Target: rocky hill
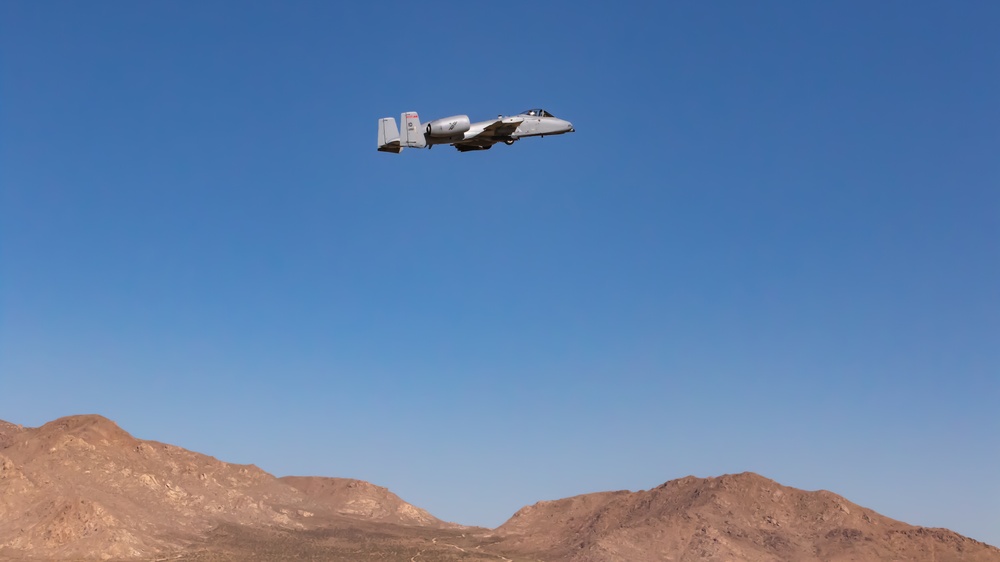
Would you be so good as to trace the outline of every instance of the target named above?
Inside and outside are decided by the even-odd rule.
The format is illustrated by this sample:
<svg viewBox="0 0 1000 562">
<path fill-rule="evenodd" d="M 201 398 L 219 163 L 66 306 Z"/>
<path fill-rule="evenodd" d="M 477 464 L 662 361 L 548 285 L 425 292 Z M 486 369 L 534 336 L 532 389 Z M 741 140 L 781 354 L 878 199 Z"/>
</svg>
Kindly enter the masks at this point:
<svg viewBox="0 0 1000 562">
<path fill-rule="evenodd" d="M 243 560 L 410 561 L 430 560 L 523 562 L 762 561 L 867 561 L 1000 562 L 1000 550 L 946 530 L 915 527 L 885 517 L 829 492 L 805 492 L 750 473 L 702 479 L 688 476 L 647 491 L 589 494 L 525 507 L 495 531 L 445 523 L 382 488 L 359 480 L 315 477 L 275 477 L 254 466 L 233 464 L 171 445 L 137 439 L 100 415 L 65 417 L 35 429 L 0 422 L 0 560 L 181 560 L 204 562 Z"/>
<path fill-rule="evenodd" d="M 405 502 L 387 489 L 361 480 L 339 478 L 290 476 L 279 478 L 281 482 L 285 483 L 300 491 L 312 500 L 341 515 L 373 521 L 409 525 L 461 527 L 460 526 L 444 522 L 434 517 L 426 511 Z"/>
<path fill-rule="evenodd" d="M 223 525 L 242 527 L 303 530 L 331 524 L 332 519 L 389 520 L 396 524 L 434 526 L 444 523 L 381 488 L 359 481 L 314 478 L 281 480 L 251 465 L 231 464 L 174 446 L 134 438 L 105 417 L 94 415 L 65 417 L 31 430 L 0 421 L 0 555 L 51 558 L 135 558 L 185 550 L 200 543 L 211 530 Z"/>
<path fill-rule="evenodd" d="M 586 562 L 687 560 L 768 562 L 772 561 L 831 562 L 855 560 L 876 561 L 999 561 L 998 549 L 946 530 L 916 527 L 892 520 L 826 491 L 809 492 L 787 487 L 751 472 L 704 479 L 689 477 L 671 481 L 649 491 L 599 493 L 540 503 L 522 509 L 496 531 L 505 538 L 502 544 L 513 551 L 539 553 L 548 559 Z"/>
</svg>

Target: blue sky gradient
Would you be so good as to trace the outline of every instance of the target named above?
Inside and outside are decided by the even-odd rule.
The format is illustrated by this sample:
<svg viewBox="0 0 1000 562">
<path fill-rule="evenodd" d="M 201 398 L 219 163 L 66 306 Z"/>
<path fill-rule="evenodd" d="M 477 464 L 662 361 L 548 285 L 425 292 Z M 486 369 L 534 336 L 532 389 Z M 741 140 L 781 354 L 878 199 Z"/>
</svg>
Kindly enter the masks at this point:
<svg viewBox="0 0 1000 562">
<path fill-rule="evenodd" d="M 829 490 L 909 524 L 944 527 L 1000 546 L 1000 41 L 1000 6 L 994 2 L 682 3 L 442 3 L 208 2 L 189 3 L 5 2 L 0 9 L 0 419 L 32 426 L 72 413 L 102 413 L 139 437 L 168 442 L 234 462 L 254 463 L 273 473 L 357 477 L 385 486 L 443 519 L 493 527 L 534 501 L 610 489 L 645 489 L 688 474 L 707 476 L 751 470 L 794 487 Z M 424 120 L 462 113 L 478 120 L 539 106 L 575 123 L 578 133 L 463 154 L 448 147 L 393 155 L 375 152 L 377 118 L 416 109 Z"/>
</svg>

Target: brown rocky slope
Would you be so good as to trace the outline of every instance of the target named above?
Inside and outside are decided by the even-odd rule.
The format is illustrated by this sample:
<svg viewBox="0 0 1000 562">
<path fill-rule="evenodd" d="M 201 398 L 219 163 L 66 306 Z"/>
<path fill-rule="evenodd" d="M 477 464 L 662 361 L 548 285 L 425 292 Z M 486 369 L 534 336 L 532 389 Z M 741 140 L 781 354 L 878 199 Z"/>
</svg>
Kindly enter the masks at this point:
<svg viewBox="0 0 1000 562">
<path fill-rule="evenodd" d="M 139 558 L 186 550 L 200 543 L 211 530 L 223 525 L 242 527 L 304 530 L 346 519 L 374 520 L 387 519 L 399 525 L 446 526 L 443 522 L 406 503 L 388 491 L 363 482 L 338 479 L 308 478 L 285 482 L 251 465 L 232 464 L 170 445 L 136 439 L 109 420 L 95 414 L 62 418 L 36 428 L 24 428 L 0 421 L 0 556 L 52 558 Z M 348 492 L 310 495 L 300 488 L 321 490 L 329 488 Z"/>
<path fill-rule="evenodd" d="M 102 416 L 90 415 L 63 418 L 33 429 L 0 422 L 0 560 L 182 560 L 202 562 L 241 560 L 411 561 L 522 562 L 628 562 L 701 560 L 782 561 L 867 561 L 1000 562 L 1000 550 L 946 530 L 915 527 L 881 516 L 829 492 L 805 492 L 750 473 L 703 479 L 688 476 L 647 491 L 589 494 L 525 507 L 495 531 L 445 523 L 382 488 L 359 480 L 313 477 L 275 477 L 254 466 L 231 464 L 174 446 L 136 439 Z"/>
<path fill-rule="evenodd" d="M 513 552 L 536 552 L 552 560 L 570 560 L 582 562 L 695 560 L 712 561 L 904 561 L 1000 561 L 1000 550 L 947 530 L 915 527 L 880 515 L 827 491 L 809 492 L 787 487 L 750 472 L 705 479 L 688 477 L 668 482 L 649 491 L 597 493 L 537 504 L 522 509 L 496 531 L 505 538 L 501 544 Z"/>
<path fill-rule="evenodd" d="M 341 478 L 287 476 L 278 480 L 288 484 L 308 497 L 341 515 L 373 521 L 406 525 L 442 526 L 461 527 L 449 523 L 445 523 L 423 510 L 405 502 L 387 489 L 361 480 Z"/>
</svg>

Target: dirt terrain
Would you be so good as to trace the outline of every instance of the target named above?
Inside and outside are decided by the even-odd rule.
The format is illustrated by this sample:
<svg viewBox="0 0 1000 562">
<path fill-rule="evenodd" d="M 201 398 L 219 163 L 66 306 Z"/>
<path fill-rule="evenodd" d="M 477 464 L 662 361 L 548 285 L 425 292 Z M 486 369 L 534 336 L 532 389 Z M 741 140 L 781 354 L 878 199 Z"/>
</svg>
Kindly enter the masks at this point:
<svg viewBox="0 0 1000 562">
<path fill-rule="evenodd" d="M 826 491 L 809 492 L 787 487 L 751 472 L 705 479 L 690 477 L 674 480 L 648 491 L 590 494 L 524 507 L 496 531 L 507 538 L 501 543 L 508 551 L 531 553 L 547 559 L 587 562 L 626 560 L 636 562 L 669 560 L 746 561 L 914 561 L 991 561 L 1000 559 L 998 549 L 947 530 L 916 527 L 890 519 Z"/>
<path fill-rule="evenodd" d="M 692 477 L 671 481 L 649 491 L 589 494 L 525 507 L 495 531 L 444 522 L 383 488 L 358 480 L 317 477 L 275 477 L 252 465 L 233 464 L 167 444 L 136 439 L 101 415 L 65 417 L 33 429 L 0 421 L 0 560 L 182 560 L 206 562 L 246 560 L 422 561 L 679 561 L 683 560 L 808 561 L 871 561 L 1000 562 L 1000 550 L 946 530 L 915 527 L 887 518 L 829 492 L 808 492 L 787 487 L 752 473 L 703 479 Z"/>
</svg>

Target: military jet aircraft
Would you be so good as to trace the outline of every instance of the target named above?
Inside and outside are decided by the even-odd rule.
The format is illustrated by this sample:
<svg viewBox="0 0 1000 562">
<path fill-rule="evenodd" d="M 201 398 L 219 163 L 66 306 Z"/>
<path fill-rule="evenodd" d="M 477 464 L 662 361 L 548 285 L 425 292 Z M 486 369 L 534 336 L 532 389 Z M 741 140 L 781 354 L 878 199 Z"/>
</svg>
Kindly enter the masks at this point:
<svg viewBox="0 0 1000 562">
<path fill-rule="evenodd" d="M 493 120 L 471 123 L 468 116 L 460 115 L 438 119 L 422 125 L 416 112 L 401 113 L 402 134 L 398 131 L 394 117 L 380 118 L 378 125 L 378 151 L 398 153 L 407 147 L 418 148 L 429 148 L 437 144 L 450 144 L 461 152 L 490 149 L 495 143 L 501 142 L 510 145 L 521 138 L 535 136 L 556 135 L 575 131 L 572 123 L 555 117 L 544 109 L 531 109 L 511 117 L 499 116 Z"/>
</svg>

